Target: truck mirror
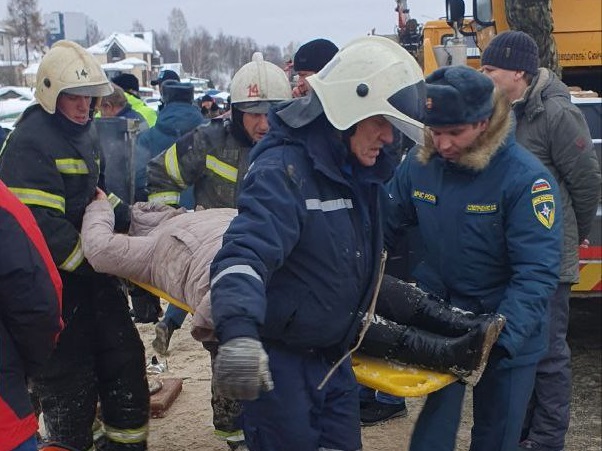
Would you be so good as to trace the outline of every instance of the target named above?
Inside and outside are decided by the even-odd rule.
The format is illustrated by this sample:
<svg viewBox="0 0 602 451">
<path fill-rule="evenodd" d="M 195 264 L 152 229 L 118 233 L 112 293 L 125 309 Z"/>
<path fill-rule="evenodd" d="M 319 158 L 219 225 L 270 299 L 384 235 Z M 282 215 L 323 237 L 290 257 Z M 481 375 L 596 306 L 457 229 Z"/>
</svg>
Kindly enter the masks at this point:
<svg viewBox="0 0 602 451">
<path fill-rule="evenodd" d="M 473 15 L 477 23 L 483 26 L 489 26 L 493 24 L 493 13 L 492 4 L 491 0 L 473 0 Z"/>
<path fill-rule="evenodd" d="M 456 29 L 461 29 L 463 22 L 465 11 L 465 5 L 464 0 L 446 0 L 446 19 L 449 26 Z"/>
</svg>

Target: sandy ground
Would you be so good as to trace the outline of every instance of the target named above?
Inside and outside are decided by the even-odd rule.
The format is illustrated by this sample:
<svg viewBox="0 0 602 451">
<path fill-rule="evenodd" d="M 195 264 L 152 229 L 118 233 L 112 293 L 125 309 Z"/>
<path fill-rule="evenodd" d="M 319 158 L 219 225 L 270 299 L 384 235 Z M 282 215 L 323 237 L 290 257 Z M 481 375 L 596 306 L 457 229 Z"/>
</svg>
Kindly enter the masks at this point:
<svg viewBox="0 0 602 451">
<path fill-rule="evenodd" d="M 226 451 L 228 446 L 214 437 L 211 421 L 210 392 L 210 362 L 208 353 L 188 334 L 190 323 L 188 318 L 183 328 L 174 335 L 169 354 L 166 358 L 160 358 L 160 362 L 167 361 L 168 371 L 157 377 L 179 377 L 183 379 L 183 390 L 167 413 L 165 418 L 151 420 L 151 431 L 149 441 L 149 451 L 176 451 L 183 450 Z M 602 368 L 601 358 L 602 300 L 573 300 L 569 338 L 573 353 L 574 388 L 572 414 L 572 422 L 567 438 L 566 451 L 600 451 L 602 447 L 602 429 L 601 414 L 602 392 L 601 388 Z M 408 417 L 394 420 L 382 425 L 363 429 L 364 451 L 394 451 L 406 450 L 413 425 L 423 402 L 423 398 L 411 398 L 407 402 L 410 413 Z M 456 450 L 467 450 L 469 445 L 471 418 L 470 395 L 465 405 L 462 426 L 458 436 Z M 151 344 L 154 334 L 154 325 L 143 324 L 138 327 L 146 348 L 149 361 L 154 353 Z"/>
</svg>

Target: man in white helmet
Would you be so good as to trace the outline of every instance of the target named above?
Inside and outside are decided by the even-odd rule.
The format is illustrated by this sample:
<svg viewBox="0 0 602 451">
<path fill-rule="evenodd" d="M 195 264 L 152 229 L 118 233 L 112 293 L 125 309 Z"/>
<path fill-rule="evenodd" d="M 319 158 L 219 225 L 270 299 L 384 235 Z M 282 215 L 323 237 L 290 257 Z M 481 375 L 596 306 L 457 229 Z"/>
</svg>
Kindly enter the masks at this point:
<svg viewBox="0 0 602 451">
<path fill-rule="evenodd" d="M 274 451 L 361 450 L 360 418 L 358 389 L 347 352 L 356 338 L 362 321 L 378 288 L 384 262 L 379 200 L 383 182 L 392 175 L 395 158 L 381 149 L 394 141 L 393 125 L 416 141 L 421 141 L 423 130 L 419 120 L 424 104 L 424 81 L 420 67 L 406 50 L 386 38 L 371 36 L 357 39 L 341 49 L 323 69 L 306 80 L 313 87 L 310 95 L 275 108 L 269 113 L 270 131 L 253 149 L 237 205 L 239 212 L 224 236 L 223 245 L 211 265 L 212 313 L 220 346 L 214 368 L 214 389 L 224 396 L 242 400 L 246 444 L 251 451 Z M 319 387 L 338 359 L 343 359 L 323 387 Z"/>
<path fill-rule="evenodd" d="M 85 208 L 94 198 L 97 186 L 104 189 L 103 159 L 97 134 L 92 119 L 94 108 L 101 98 L 113 92 L 111 85 L 95 58 L 77 44 L 69 41 L 58 41 L 45 56 L 38 69 L 35 95 L 37 102 L 25 111 L 7 140 L 0 156 L 0 177 L 9 188 L 32 212 L 44 236 L 63 283 L 63 321 L 65 325 L 56 349 L 38 377 L 33 379 L 33 391 L 40 402 L 49 439 L 80 450 L 88 450 L 93 448 L 92 428 L 99 398 L 106 435 L 106 451 L 141 451 L 147 449 L 146 440 L 148 431 L 149 395 L 145 369 L 144 347 L 129 314 L 127 300 L 116 278 L 95 272 L 84 257 L 79 234 Z M 128 207 L 112 194 L 110 198 L 116 215 L 118 230 L 128 230 Z"/>
<path fill-rule="evenodd" d="M 274 103 L 292 98 L 291 88 L 284 71 L 272 63 L 264 61 L 261 53 L 255 53 L 251 61 L 240 68 L 235 74 L 231 83 L 231 118 L 218 117 L 197 127 L 148 163 L 148 181 L 149 201 L 178 205 L 180 200 L 180 193 L 188 186 L 193 185 L 196 205 L 205 208 L 235 208 L 241 184 L 249 164 L 249 151 L 269 130 L 267 112 Z M 241 408 L 239 402 L 213 394 L 212 398 L 213 422 L 218 436 L 225 439 L 233 450 L 243 441 L 239 418 Z M 165 353 L 174 330 L 180 327 L 187 313 L 182 310 L 178 317 L 178 308 L 170 306 L 163 320 L 157 324 L 153 346 L 158 352 Z M 217 342 L 203 342 L 204 347 L 210 352 L 213 361 L 217 352 Z"/>
</svg>

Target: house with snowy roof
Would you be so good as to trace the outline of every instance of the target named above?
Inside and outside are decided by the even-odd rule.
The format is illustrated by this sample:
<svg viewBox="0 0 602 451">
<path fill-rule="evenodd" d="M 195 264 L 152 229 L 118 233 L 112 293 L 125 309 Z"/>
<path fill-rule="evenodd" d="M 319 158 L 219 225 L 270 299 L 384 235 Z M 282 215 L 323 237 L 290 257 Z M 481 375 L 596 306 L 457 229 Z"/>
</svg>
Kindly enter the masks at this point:
<svg viewBox="0 0 602 451">
<path fill-rule="evenodd" d="M 107 38 L 88 48 L 87 51 L 94 55 L 105 71 L 110 78 L 121 73 L 133 73 L 138 79 L 141 87 L 149 85 L 151 78 L 151 70 L 154 60 L 159 59 L 159 53 L 154 48 L 152 40 L 152 33 L 136 33 L 136 36 L 128 34 L 114 33 Z"/>
</svg>

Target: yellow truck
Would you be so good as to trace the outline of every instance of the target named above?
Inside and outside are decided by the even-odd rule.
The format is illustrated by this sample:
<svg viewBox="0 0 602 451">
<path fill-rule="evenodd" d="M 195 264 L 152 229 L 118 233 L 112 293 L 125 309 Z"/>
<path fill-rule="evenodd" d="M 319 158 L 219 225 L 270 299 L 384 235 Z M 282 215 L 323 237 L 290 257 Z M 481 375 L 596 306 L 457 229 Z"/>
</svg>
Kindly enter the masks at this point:
<svg viewBox="0 0 602 451">
<path fill-rule="evenodd" d="M 598 93 L 602 92 L 602 2 L 598 0 L 552 0 L 553 34 L 556 43 L 563 81 L 570 86 L 579 86 L 586 90 L 592 90 Z M 472 17 L 464 17 L 465 0 L 446 0 L 446 18 L 425 23 L 423 29 L 425 75 L 437 68 L 436 58 L 429 58 L 428 54 L 442 45 L 452 46 L 454 37 L 466 44 L 466 63 L 474 67 L 478 67 L 480 54 L 496 34 L 509 29 L 505 8 L 505 0 L 472 0 Z"/>
</svg>

